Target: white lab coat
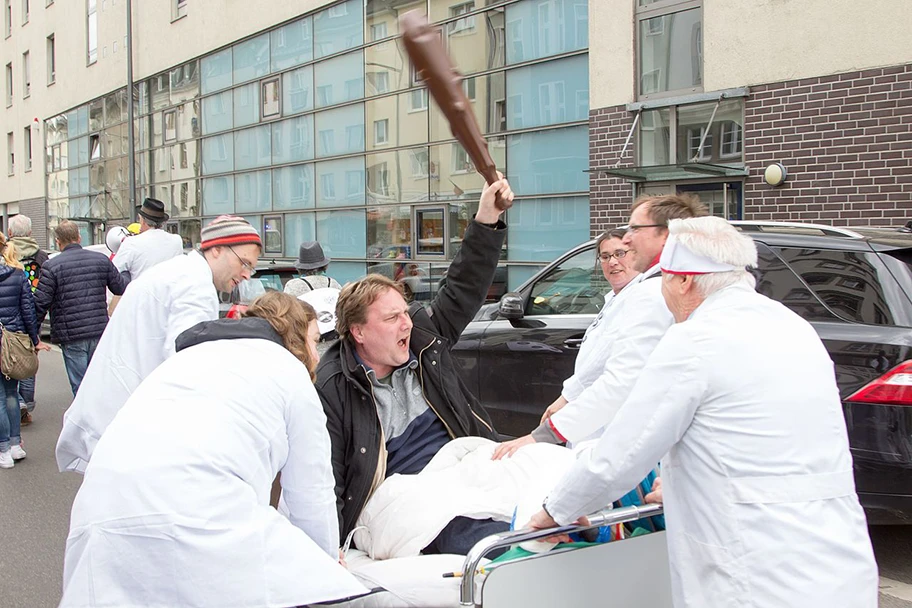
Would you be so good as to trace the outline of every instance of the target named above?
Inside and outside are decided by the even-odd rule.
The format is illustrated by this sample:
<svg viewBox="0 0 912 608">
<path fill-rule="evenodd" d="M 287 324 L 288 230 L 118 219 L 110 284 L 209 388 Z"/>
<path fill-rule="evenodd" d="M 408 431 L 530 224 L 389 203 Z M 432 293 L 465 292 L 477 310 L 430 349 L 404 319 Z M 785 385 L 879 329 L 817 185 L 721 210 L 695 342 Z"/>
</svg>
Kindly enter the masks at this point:
<svg viewBox="0 0 912 608">
<path fill-rule="evenodd" d="M 161 365 L 137 389 L 100 439 L 73 506 L 65 556 L 63 606 L 135 606 L 292 607 L 367 592 L 339 563 L 338 528 L 329 438 L 322 406 L 304 365 L 280 345 L 266 339 L 232 339 L 206 342 L 185 349 Z M 268 505 L 272 481 L 280 470 L 288 520 Z"/>
<path fill-rule="evenodd" d="M 877 571 L 862 509 L 856 496 L 847 435 L 832 362 L 813 328 L 785 307 L 740 284 L 712 294 L 686 321 L 672 327 L 654 351 L 629 397 L 593 450 L 584 452 L 569 474 L 553 490 L 545 507 L 560 524 L 608 505 L 640 481 L 663 455 L 662 470 L 669 557 L 675 607 L 731 607 L 876 608 L 878 591 Z"/>
<path fill-rule="evenodd" d="M 150 229 L 140 234 L 124 239 L 112 261 L 120 272 L 129 271 L 132 280 L 138 279 L 145 271 L 162 262 L 182 254 L 183 250 L 182 238 L 178 235 L 169 233 L 161 229 Z"/>
<path fill-rule="evenodd" d="M 599 365 L 594 371 L 597 378 L 588 378 L 588 383 L 565 406 L 551 417 L 551 424 L 569 442 L 576 443 L 599 436 L 628 396 L 647 359 L 674 320 L 661 294 L 660 268 L 656 265 L 635 278 L 621 292 L 608 311 L 598 334 L 590 336 L 585 342 L 597 340 Z"/>
<path fill-rule="evenodd" d="M 99 342 L 76 396 L 64 416 L 64 424 L 55 450 L 59 470 L 83 471 L 99 438 L 130 395 L 147 375 L 175 352 L 175 340 L 180 333 L 199 322 L 218 318 L 218 298 L 208 263 L 199 252 L 191 252 L 185 256 L 179 256 L 160 264 L 129 285 Z"/>
</svg>

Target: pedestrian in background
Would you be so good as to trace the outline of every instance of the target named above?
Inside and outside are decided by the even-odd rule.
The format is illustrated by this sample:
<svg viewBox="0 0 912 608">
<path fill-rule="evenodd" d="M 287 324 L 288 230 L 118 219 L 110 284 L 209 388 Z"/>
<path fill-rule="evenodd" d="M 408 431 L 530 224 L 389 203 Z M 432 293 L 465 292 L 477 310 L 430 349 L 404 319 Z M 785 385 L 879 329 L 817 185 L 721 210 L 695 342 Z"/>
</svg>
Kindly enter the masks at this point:
<svg viewBox="0 0 912 608">
<path fill-rule="evenodd" d="M 9 240 L 14 246 L 33 294 L 37 287 L 41 268 L 48 259 L 48 253 L 40 248 L 37 242 L 32 236 L 32 222 L 29 217 L 21 214 L 10 218 L 8 230 Z M 21 398 L 21 424 L 24 426 L 32 423 L 32 413 L 36 407 L 35 396 L 35 377 L 19 381 L 19 394 Z"/>
<path fill-rule="evenodd" d="M 320 244 L 315 241 L 306 241 L 301 244 L 299 250 L 299 256 L 294 265 L 302 277 L 289 280 L 284 289 L 285 293 L 296 297 L 313 290 L 325 288 L 330 288 L 341 290 L 341 285 L 334 279 L 326 275 L 330 260 L 325 254 Z"/>
<path fill-rule="evenodd" d="M 114 259 L 115 264 L 120 272 L 127 274 L 128 282 L 136 279 L 153 266 L 183 253 L 183 243 L 180 236 L 166 232 L 162 228 L 169 218 L 163 202 L 152 198 L 146 198 L 137 210 L 139 217 L 140 233 L 122 242 Z"/>
<path fill-rule="evenodd" d="M 27 333 L 36 347 L 47 349 L 45 345 L 39 343 L 38 328 L 33 297 L 14 246 L 0 233 L 0 253 L 2 257 L 0 264 L 0 323 L 7 331 Z M 26 453 L 22 446 L 20 433 L 21 421 L 18 392 L 18 381 L 0 373 L 0 387 L 4 405 L 4 411 L 0 416 L 0 468 L 13 468 L 14 461 L 26 458 Z"/>
<path fill-rule="evenodd" d="M 44 265 L 35 295 L 36 316 L 40 325 L 49 312 L 51 321 L 51 340 L 61 347 L 68 379 L 75 397 L 109 319 L 107 305 L 107 288 L 115 295 L 123 295 L 127 282 L 111 261 L 102 253 L 82 248 L 80 244 L 80 234 L 77 226 L 73 221 L 64 220 L 55 229 L 55 241 L 60 253 Z"/>
</svg>

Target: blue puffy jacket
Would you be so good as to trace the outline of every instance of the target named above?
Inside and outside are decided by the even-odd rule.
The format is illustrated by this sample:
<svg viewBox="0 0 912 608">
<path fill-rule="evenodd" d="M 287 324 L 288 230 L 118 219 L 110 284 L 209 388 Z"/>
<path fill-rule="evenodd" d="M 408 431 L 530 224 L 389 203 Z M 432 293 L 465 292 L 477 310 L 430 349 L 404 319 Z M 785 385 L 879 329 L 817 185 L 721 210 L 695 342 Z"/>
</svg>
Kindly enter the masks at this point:
<svg viewBox="0 0 912 608">
<path fill-rule="evenodd" d="M 30 286 L 22 270 L 8 266 L 0 260 L 0 322 L 7 330 L 11 331 L 28 333 L 34 345 L 38 343 L 38 325 L 36 317 L 35 306 Z"/>
<path fill-rule="evenodd" d="M 106 287 L 116 295 L 122 295 L 126 286 L 126 281 L 105 254 L 84 249 L 79 244 L 68 244 L 59 255 L 51 258 L 42 266 L 38 285 L 34 295 L 38 321 L 41 322 L 49 310 L 51 315 L 51 340 L 59 344 L 100 337 L 105 330 L 108 320 Z"/>
</svg>

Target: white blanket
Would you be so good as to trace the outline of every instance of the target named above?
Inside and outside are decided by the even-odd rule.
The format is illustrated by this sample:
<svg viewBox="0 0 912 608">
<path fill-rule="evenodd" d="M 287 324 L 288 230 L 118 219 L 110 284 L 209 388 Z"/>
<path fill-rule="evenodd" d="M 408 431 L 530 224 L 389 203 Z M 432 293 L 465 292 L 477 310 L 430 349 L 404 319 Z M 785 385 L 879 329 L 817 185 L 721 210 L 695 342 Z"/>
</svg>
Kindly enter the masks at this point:
<svg viewBox="0 0 912 608">
<path fill-rule="evenodd" d="M 510 458 L 494 461 L 490 459 L 498 443 L 477 437 L 455 439 L 442 448 L 421 473 L 414 475 L 392 475 L 378 488 L 362 512 L 357 524 L 361 528 L 355 532 L 355 544 L 375 560 L 417 556 L 454 517 L 461 516 L 510 522 L 518 503 L 529 500 L 530 494 L 540 504 L 541 499 L 571 465 L 575 457 L 573 451 L 559 446 L 538 443 L 523 447 Z"/>
</svg>

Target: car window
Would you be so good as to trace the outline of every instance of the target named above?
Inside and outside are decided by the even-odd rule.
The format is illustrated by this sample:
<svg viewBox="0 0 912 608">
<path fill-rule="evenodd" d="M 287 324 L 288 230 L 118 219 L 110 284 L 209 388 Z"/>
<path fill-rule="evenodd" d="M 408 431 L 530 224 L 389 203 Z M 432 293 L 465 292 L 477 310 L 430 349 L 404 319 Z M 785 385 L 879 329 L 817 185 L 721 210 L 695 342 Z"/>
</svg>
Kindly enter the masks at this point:
<svg viewBox="0 0 912 608">
<path fill-rule="evenodd" d="M 908 306 L 908 300 L 879 256 L 875 252 L 830 250 L 809 248 L 784 248 L 779 249 L 781 256 L 806 283 L 821 301 L 840 318 L 854 322 L 877 325 L 906 325 L 906 315 L 902 309 Z"/>
<path fill-rule="evenodd" d="M 758 253 L 758 267 L 753 272 L 757 281 L 756 288 L 758 292 L 781 303 L 806 320 L 811 321 L 832 321 L 836 318 L 783 261 L 768 247 L 764 243 L 756 242 Z"/>
<path fill-rule="evenodd" d="M 610 287 L 596 263 L 595 250 L 590 248 L 567 259 L 548 271 L 533 285 L 527 305 L 526 315 L 597 314 L 604 302 L 604 297 Z"/>
</svg>

